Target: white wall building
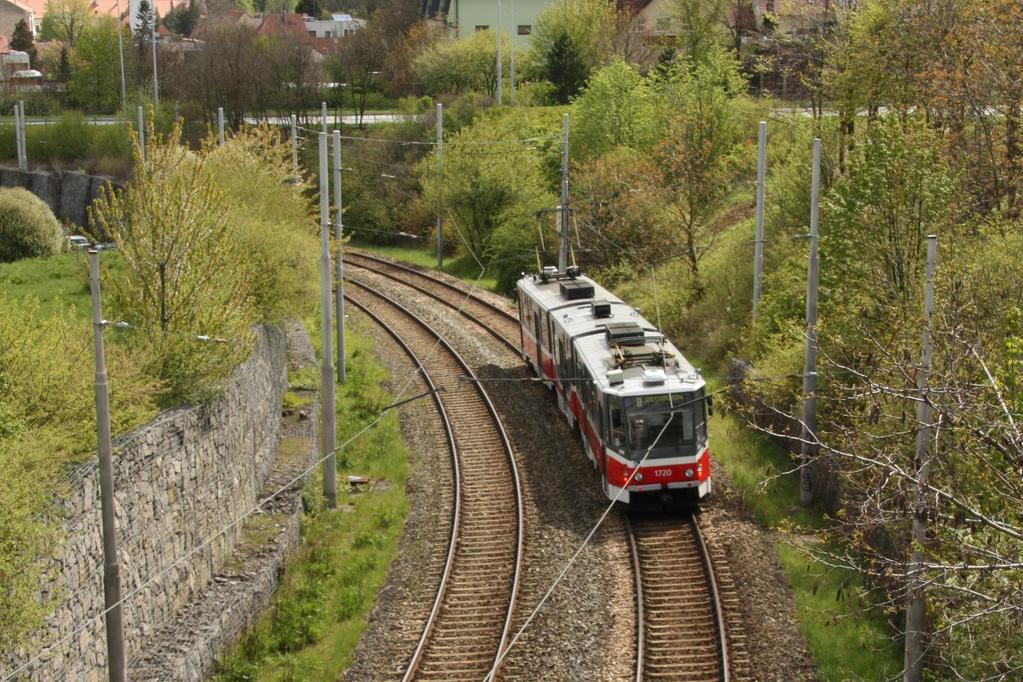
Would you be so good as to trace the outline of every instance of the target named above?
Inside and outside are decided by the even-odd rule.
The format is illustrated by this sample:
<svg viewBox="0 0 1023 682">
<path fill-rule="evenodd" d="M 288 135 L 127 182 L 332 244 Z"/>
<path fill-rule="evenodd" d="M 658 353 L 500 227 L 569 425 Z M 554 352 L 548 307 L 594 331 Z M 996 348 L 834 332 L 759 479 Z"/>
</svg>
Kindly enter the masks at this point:
<svg viewBox="0 0 1023 682">
<path fill-rule="evenodd" d="M 338 38 L 349 35 L 365 27 L 366 20 L 354 18 L 350 14 L 342 13 L 331 14 L 331 19 L 316 19 L 305 17 L 306 29 L 313 38 Z"/>
</svg>

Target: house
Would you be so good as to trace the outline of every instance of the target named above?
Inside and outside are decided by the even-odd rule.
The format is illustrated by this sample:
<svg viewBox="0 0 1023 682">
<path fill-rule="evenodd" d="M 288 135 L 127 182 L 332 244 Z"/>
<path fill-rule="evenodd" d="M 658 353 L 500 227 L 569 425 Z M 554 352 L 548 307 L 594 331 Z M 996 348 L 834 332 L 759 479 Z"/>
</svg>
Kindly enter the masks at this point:
<svg viewBox="0 0 1023 682">
<path fill-rule="evenodd" d="M 498 16 L 498 3 L 493 0 L 422 0 L 420 9 L 423 16 L 443 21 L 452 37 L 460 38 L 482 30 L 499 30 L 524 42 L 531 33 L 537 17 L 543 9 L 552 0 L 503 0 L 500 5 L 500 16 Z"/>
<path fill-rule="evenodd" d="M 89 8 L 94 16 L 101 16 L 120 17 L 121 21 L 127 23 L 133 30 L 137 23 L 139 0 L 88 0 Z M 22 2 L 33 9 L 37 22 L 36 31 L 46 13 L 47 0 L 0 0 L 0 3 L 15 2 Z M 154 7 L 159 17 L 163 17 L 178 5 L 187 4 L 188 0 L 148 0 L 150 6 Z"/>
<path fill-rule="evenodd" d="M 29 26 L 33 28 L 34 33 L 38 31 L 38 24 L 41 20 L 41 15 L 37 16 L 36 10 L 30 5 L 20 0 L 0 0 L 0 35 L 5 39 L 9 40 L 13 34 L 14 28 L 21 20 L 25 20 Z"/>
<path fill-rule="evenodd" d="M 255 29 L 257 34 L 269 38 L 275 38 L 302 45 L 312 50 L 317 61 L 321 60 L 323 56 L 333 51 L 336 46 L 335 39 L 341 36 L 321 37 L 307 27 L 307 19 L 301 15 L 292 13 L 280 13 L 253 16 L 241 10 L 230 10 L 224 14 L 224 19 L 230 22 L 248 26 Z"/>
<path fill-rule="evenodd" d="M 309 17 L 304 17 L 307 32 L 315 38 L 328 39 L 347 36 L 365 27 L 366 21 L 361 19 L 357 19 L 346 13 L 333 13 L 330 19 L 316 19 Z"/>
<path fill-rule="evenodd" d="M 9 39 L 5 36 L 0 36 L 0 81 L 5 81 L 10 80 L 14 73 L 18 71 L 30 68 L 30 63 L 29 56 L 26 52 L 15 50 L 11 50 L 9 46 Z"/>
</svg>

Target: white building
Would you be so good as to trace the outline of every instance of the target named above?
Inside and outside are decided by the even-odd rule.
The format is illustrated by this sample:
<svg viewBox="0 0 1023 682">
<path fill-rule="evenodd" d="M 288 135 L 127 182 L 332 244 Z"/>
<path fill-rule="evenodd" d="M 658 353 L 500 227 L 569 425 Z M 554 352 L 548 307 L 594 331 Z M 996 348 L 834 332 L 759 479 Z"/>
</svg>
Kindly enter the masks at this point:
<svg viewBox="0 0 1023 682">
<path fill-rule="evenodd" d="M 365 27 L 366 20 L 354 18 L 350 14 L 342 13 L 331 14 L 331 19 L 315 19 L 307 17 L 304 18 L 307 31 L 313 38 L 338 38 L 349 35 Z"/>
</svg>

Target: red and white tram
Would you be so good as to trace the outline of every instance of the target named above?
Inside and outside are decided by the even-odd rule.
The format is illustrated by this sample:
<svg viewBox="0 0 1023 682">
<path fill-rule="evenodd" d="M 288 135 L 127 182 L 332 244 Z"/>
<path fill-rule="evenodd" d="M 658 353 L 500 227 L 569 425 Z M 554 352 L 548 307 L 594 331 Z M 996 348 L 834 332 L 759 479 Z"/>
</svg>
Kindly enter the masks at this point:
<svg viewBox="0 0 1023 682">
<path fill-rule="evenodd" d="M 608 498 L 633 506 L 669 506 L 698 503 L 711 492 L 710 466 L 706 420 L 710 404 L 703 378 L 670 341 L 632 307 L 571 267 L 563 274 L 548 266 L 540 274 L 522 277 L 517 284 L 522 356 L 557 394 L 558 404 L 571 425 L 579 427 L 587 454 L 601 474 L 603 489 Z"/>
</svg>

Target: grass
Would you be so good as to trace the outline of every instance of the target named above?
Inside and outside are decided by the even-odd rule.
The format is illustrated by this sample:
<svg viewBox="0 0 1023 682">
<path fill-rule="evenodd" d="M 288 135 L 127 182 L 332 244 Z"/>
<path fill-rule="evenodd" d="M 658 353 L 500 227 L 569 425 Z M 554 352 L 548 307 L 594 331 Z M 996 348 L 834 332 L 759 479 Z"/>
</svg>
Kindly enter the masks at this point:
<svg viewBox="0 0 1023 682">
<path fill-rule="evenodd" d="M 436 269 L 436 252 L 428 248 L 405 246 L 387 246 L 369 243 L 358 243 L 353 242 L 352 246 L 408 263 L 425 268 Z M 497 278 L 486 271 L 480 279 L 480 268 L 472 256 L 452 257 L 445 258 L 444 265 L 440 270 L 443 272 L 490 291 L 497 291 Z"/>
<path fill-rule="evenodd" d="M 338 479 L 343 482 L 347 474 L 366 475 L 377 485 L 355 487 L 338 484 L 338 510 L 323 508 L 320 476 L 313 476 L 304 489 L 303 542 L 296 556 L 291 560 L 270 608 L 258 619 L 253 629 L 222 659 L 215 679 L 225 682 L 285 680 L 335 680 L 348 665 L 397 546 L 407 508 L 404 484 L 407 473 L 407 458 L 396 415 L 392 412 L 338 454 Z M 338 391 L 338 440 L 339 446 L 373 420 L 390 399 L 381 386 L 387 374 L 372 356 L 372 340 L 353 333 L 346 334 L 347 382 Z"/>
<path fill-rule="evenodd" d="M 73 305 L 78 316 L 88 318 L 91 313 L 86 254 L 82 252 L 70 252 L 55 256 L 23 259 L 13 262 L 0 264 L 0 292 L 21 300 L 33 296 L 40 302 L 40 316 L 49 317 L 59 305 Z"/>
<path fill-rule="evenodd" d="M 902 669 L 901 651 L 893 641 L 884 619 L 866 611 L 867 604 L 858 597 L 859 580 L 852 573 L 826 567 L 809 559 L 783 540 L 774 545 L 794 594 L 798 623 L 822 681 L 883 680 Z M 719 410 L 710 421 L 711 448 L 757 522 L 764 527 L 781 531 L 788 528 L 816 529 L 824 525 L 820 512 L 800 506 L 798 473 L 782 474 L 792 468 L 793 461 L 784 448 L 749 428 L 735 415 Z M 708 382 L 713 389 L 723 384 L 719 377 L 708 377 Z"/>
</svg>

